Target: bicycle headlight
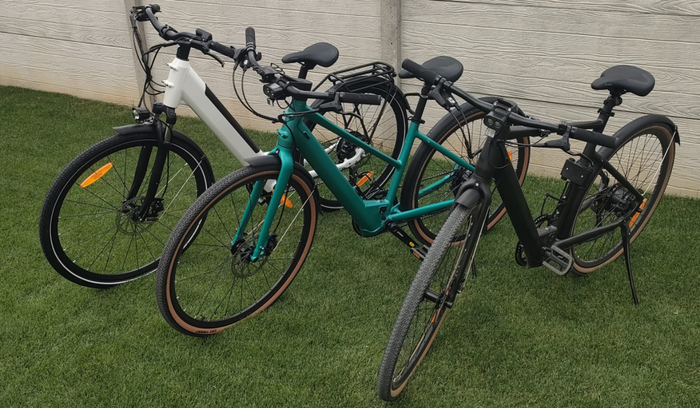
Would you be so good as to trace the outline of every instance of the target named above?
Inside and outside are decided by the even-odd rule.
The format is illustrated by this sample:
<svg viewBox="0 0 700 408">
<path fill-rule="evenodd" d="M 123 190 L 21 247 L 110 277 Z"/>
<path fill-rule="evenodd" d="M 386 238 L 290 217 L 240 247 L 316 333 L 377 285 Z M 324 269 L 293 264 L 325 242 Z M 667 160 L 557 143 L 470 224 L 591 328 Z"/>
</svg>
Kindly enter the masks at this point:
<svg viewBox="0 0 700 408">
<path fill-rule="evenodd" d="M 132 109 L 132 113 L 136 122 L 140 123 L 144 123 L 148 121 L 151 117 L 150 113 L 146 108 L 142 107 L 135 107 L 133 108 Z"/>
<path fill-rule="evenodd" d="M 491 129 L 498 130 L 502 128 L 503 127 L 503 123 L 500 119 L 493 116 L 492 113 L 490 113 L 485 117 L 484 122 L 487 127 Z"/>
</svg>

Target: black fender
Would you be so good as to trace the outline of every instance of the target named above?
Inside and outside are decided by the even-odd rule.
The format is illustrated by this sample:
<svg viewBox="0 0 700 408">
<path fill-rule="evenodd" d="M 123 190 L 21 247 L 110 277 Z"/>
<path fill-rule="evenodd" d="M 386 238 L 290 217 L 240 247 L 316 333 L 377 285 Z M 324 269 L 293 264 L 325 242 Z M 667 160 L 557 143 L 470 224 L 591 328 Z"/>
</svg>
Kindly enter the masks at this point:
<svg viewBox="0 0 700 408">
<path fill-rule="evenodd" d="M 491 201 L 491 195 L 492 195 L 489 183 L 485 183 L 480 177 L 473 175 L 459 187 L 452 208 L 453 208 L 457 205 L 461 205 L 467 207 L 472 207 L 480 201 L 486 204 L 486 208 L 489 208 Z M 479 194 L 469 193 L 471 192 L 475 192 Z"/>
<path fill-rule="evenodd" d="M 403 91 L 393 82 L 389 83 L 386 78 L 379 76 L 366 76 L 362 77 L 358 77 L 344 83 L 340 82 L 329 88 L 329 90 L 338 91 L 345 89 L 347 89 L 351 92 L 362 92 L 361 88 L 355 91 L 352 85 L 361 82 L 364 84 L 368 83 L 378 85 L 391 85 L 396 92 L 395 99 L 398 100 L 405 112 L 409 110 L 409 104 Z M 313 104 L 322 103 L 325 101 L 318 100 Z M 408 122 L 408 118 L 406 117 L 406 122 Z"/>
<path fill-rule="evenodd" d="M 626 124 L 611 136 L 616 139 L 617 145 L 618 147 L 628 138 L 634 135 L 639 129 L 655 124 L 660 124 L 667 127 L 670 132 L 672 133 L 674 142 L 680 146 L 680 137 L 677 126 L 674 122 L 664 115 L 649 114 L 638 118 Z M 615 148 L 602 147 L 597 151 L 602 157 L 607 158 L 611 156 L 617 149 Z"/>
<path fill-rule="evenodd" d="M 481 233 L 482 235 L 487 233 L 488 229 L 485 221 L 488 216 L 491 200 L 492 193 L 488 183 L 484 183 L 480 177 L 474 175 L 460 186 L 453 204 L 451 210 L 458 206 L 463 206 L 467 208 L 472 208 L 481 203 L 477 218 L 477 222 L 482 224 L 483 227 Z"/>
<path fill-rule="evenodd" d="M 178 140 L 178 144 L 183 145 L 187 145 L 188 148 L 197 154 L 201 161 L 201 165 L 207 176 L 207 179 L 212 181 L 209 185 L 214 184 L 215 178 L 211 165 L 208 158 L 198 144 L 192 140 L 192 139 L 180 132 L 173 130 L 172 134 L 172 138 Z M 126 125 L 112 128 L 119 135 L 127 137 L 137 134 L 146 134 L 150 133 L 155 135 L 160 139 L 162 139 L 162 125 L 153 123 L 155 124 L 140 124 Z"/>
<path fill-rule="evenodd" d="M 423 151 L 432 151 L 433 149 L 425 143 L 421 141 L 413 155 L 413 159 L 408 164 L 405 171 L 405 176 L 404 183 L 414 181 L 415 176 L 420 169 L 421 164 L 417 157 L 422 158 L 424 154 L 428 154 Z M 454 111 L 453 114 L 445 114 L 430 130 L 426 136 L 434 141 L 438 138 L 437 132 L 444 127 L 454 126 L 460 118 L 458 111 Z M 411 199 L 408 187 L 401 191 L 400 209 L 405 210 L 409 209 L 408 205 Z M 465 101 L 459 108 L 462 112 L 466 113 L 472 111 L 480 111 L 471 104 Z M 499 99 L 495 97 L 484 97 L 479 99 L 488 103 L 492 103 Z M 522 111 L 516 106 L 516 113 L 523 115 Z M 459 192 L 456 196 L 459 197 Z"/>
<path fill-rule="evenodd" d="M 455 112 L 454 115 L 448 114 L 444 115 L 430 130 L 427 135 L 430 138 L 434 140 L 435 136 L 433 133 L 433 129 L 439 129 L 443 126 L 448 126 L 451 124 L 456 123 L 458 118 L 460 118 L 459 113 Z M 472 110 L 480 110 L 468 102 L 465 102 L 459 106 L 459 110 L 463 112 L 468 112 Z M 493 97 L 481 97 L 480 100 L 491 104 L 501 98 Z M 520 115 L 525 115 L 521 109 L 514 103 L 509 101 L 505 101 L 510 103 L 516 107 L 515 112 Z"/>
<path fill-rule="evenodd" d="M 252 167 L 261 167 L 269 165 L 276 165 L 281 167 L 281 160 L 277 154 L 268 154 L 266 155 L 261 155 L 248 158 L 244 160 Z M 320 212 L 321 211 L 320 202 L 320 196 L 316 187 L 314 178 L 312 177 L 307 169 L 295 160 L 294 163 L 294 171 L 298 172 L 307 182 L 312 188 L 317 206 L 316 210 Z"/>
</svg>

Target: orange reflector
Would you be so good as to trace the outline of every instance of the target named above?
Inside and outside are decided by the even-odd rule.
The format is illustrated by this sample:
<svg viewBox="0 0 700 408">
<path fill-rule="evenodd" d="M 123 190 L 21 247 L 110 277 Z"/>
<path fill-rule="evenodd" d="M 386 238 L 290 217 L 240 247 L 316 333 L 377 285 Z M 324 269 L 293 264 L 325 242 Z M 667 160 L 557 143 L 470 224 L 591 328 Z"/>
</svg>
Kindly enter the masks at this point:
<svg viewBox="0 0 700 408">
<path fill-rule="evenodd" d="M 293 207 L 293 204 L 290 199 L 287 198 L 286 195 L 283 194 L 283 195 L 280 202 L 281 205 L 283 203 L 286 207 L 291 208 Z"/>
<path fill-rule="evenodd" d="M 512 150 L 509 150 L 508 153 L 510 161 L 512 162 Z"/>
<path fill-rule="evenodd" d="M 433 314 L 431 321 L 431 323 L 434 323 L 437 313 L 437 312 Z"/>
<path fill-rule="evenodd" d="M 85 179 L 80 185 L 80 187 L 84 188 L 92 184 L 98 180 L 106 174 L 114 165 L 110 162 L 100 168 Z"/>
<path fill-rule="evenodd" d="M 632 217 L 630 221 L 629 225 L 630 229 L 639 216 L 641 212 L 641 210 L 643 210 L 647 201 L 647 199 L 645 198 L 640 206 L 640 212 L 638 212 Z"/>
<path fill-rule="evenodd" d="M 371 171 L 368 173 L 359 180 L 356 185 L 358 187 L 360 187 L 368 181 L 369 181 L 374 173 L 374 171 Z"/>
</svg>

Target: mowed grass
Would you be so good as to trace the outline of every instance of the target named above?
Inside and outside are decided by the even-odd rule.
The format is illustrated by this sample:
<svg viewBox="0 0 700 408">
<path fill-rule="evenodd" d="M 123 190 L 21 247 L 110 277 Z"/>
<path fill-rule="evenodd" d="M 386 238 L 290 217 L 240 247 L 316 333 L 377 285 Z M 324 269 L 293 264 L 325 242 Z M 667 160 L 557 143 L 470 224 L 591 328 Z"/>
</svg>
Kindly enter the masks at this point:
<svg viewBox="0 0 700 408">
<path fill-rule="evenodd" d="M 623 261 L 619 260 L 588 277 L 558 277 L 543 268 L 531 269 L 518 268 L 513 259 L 516 237 L 506 219 L 483 238 L 476 257 L 478 277 L 470 281 L 448 316 L 432 348 L 398 402 L 386 405 L 375 394 L 376 375 L 393 322 L 419 264 L 402 244 L 389 234 L 363 240 L 352 231 L 349 216 L 341 211 L 322 216 L 313 248 L 299 276 L 277 303 L 263 313 L 207 340 L 185 336 L 168 327 L 157 310 L 153 275 L 110 290 L 87 289 L 69 282 L 48 266 L 38 243 L 37 222 L 42 201 L 52 181 L 71 159 L 93 143 L 113 134 L 111 127 L 130 123 L 130 108 L 60 95 L 0 86 L 0 229 L 0 405 L 8 407 L 56 407 L 363 406 L 429 407 L 446 406 L 697 406 L 700 399 L 700 200 L 666 196 L 644 233 L 632 246 L 632 262 L 641 303 L 638 309 L 632 304 Z M 182 117 L 177 127 L 200 144 L 209 156 L 218 179 L 238 166 L 233 158 L 199 120 Z M 529 177 L 525 186 L 532 208 L 538 210 L 545 192 L 560 193 L 561 180 Z M 254 132 L 252 136 L 268 149 L 274 142 L 274 136 Z"/>
</svg>

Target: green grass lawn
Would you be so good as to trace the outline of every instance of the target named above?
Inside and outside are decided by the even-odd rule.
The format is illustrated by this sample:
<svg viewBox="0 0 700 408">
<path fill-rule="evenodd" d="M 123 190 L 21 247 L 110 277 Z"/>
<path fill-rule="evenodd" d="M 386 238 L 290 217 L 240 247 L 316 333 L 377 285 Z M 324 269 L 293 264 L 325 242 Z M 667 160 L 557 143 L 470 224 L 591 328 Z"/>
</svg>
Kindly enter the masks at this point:
<svg viewBox="0 0 700 408">
<path fill-rule="evenodd" d="M 376 375 L 391 327 L 419 263 L 400 242 L 388 234 L 363 240 L 352 231 L 349 216 L 342 212 L 326 214 L 320 220 L 314 246 L 299 276 L 278 302 L 262 314 L 211 338 L 203 339 L 180 335 L 161 318 L 156 305 L 153 275 L 110 290 L 85 289 L 62 278 L 45 261 L 38 242 L 37 223 L 43 197 L 59 171 L 82 150 L 113 133 L 111 127 L 130 123 L 130 108 L 10 87 L 0 87 L 0 308 L 0 406 L 53 407 L 363 406 L 429 407 L 448 406 L 698 406 L 700 396 L 700 201 L 666 196 L 646 230 L 632 246 L 632 261 L 641 304 L 634 309 L 622 259 L 587 277 L 559 277 L 543 268 L 528 270 L 517 266 L 513 259 L 516 238 L 506 219 L 483 239 L 476 255 L 479 277 L 470 281 L 450 313 L 430 352 L 397 403 L 385 405 L 375 394 Z M 224 147 L 197 119 L 179 118 L 178 128 L 201 144 L 220 178 L 238 165 Z M 560 180 L 529 177 L 525 185 L 532 207 L 538 209 L 545 191 L 560 192 Z M 275 142 L 270 135 L 253 134 L 263 147 Z"/>
</svg>

